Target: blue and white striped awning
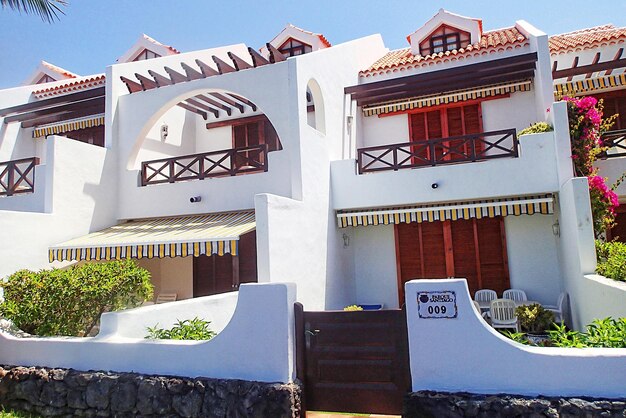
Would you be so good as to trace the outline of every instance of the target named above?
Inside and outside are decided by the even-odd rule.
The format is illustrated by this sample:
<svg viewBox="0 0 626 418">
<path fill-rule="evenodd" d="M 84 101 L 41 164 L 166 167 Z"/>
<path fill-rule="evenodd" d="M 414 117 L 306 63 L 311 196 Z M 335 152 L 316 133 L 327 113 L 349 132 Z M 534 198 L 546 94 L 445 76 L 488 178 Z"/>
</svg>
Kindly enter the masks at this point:
<svg viewBox="0 0 626 418">
<path fill-rule="evenodd" d="M 256 226 L 254 211 L 243 211 L 198 215 L 129 221 L 50 247 L 49 252 L 49 261 L 80 260 L 109 260 L 195 256 L 216 254 L 221 255 L 229 253 L 235 257 L 238 253 L 238 241 L 240 236 L 254 230 Z"/>
</svg>

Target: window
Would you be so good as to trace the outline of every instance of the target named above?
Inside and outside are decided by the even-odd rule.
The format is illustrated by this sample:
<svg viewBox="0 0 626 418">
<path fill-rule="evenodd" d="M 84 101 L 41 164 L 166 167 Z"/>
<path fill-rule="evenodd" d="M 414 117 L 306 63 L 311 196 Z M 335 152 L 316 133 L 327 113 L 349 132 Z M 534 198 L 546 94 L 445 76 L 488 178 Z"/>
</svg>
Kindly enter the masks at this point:
<svg viewBox="0 0 626 418">
<path fill-rule="evenodd" d="M 156 58 L 157 58 L 161 56 L 149 50 L 145 49 L 132 61 L 138 61 Z"/>
<path fill-rule="evenodd" d="M 278 49 L 284 56 L 290 57 L 304 54 L 312 51 L 312 47 L 309 45 L 299 41 L 292 38 L 289 38 L 286 42 L 281 45 Z"/>
<path fill-rule="evenodd" d="M 40 84 L 57 81 L 48 75 L 44 75 L 34 84 Z"/>
<path fill-rule="evenodd" d="M 424 56 L 437 53 L 455 50 L 468 46 L 470 43 L 470 34 L 467 32 L 443 25 L 442 25 L 429 36 L 420 43 L 420 54 Z"/>
</svg>

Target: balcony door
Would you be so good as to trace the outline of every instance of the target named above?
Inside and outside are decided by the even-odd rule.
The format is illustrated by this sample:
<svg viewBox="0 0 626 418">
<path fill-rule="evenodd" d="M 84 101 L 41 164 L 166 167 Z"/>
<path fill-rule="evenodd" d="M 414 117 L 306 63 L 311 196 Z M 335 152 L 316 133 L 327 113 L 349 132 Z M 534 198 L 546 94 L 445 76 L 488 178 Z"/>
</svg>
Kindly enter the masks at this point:
<svg viewBox="0 0 626 418">
<path fill-rule="evenodd" d="M 480 103 L 459 106 L 448 106 L 410 114 L 409 127 L 411 141 L 417 143 L 412 150 L 415 155 L 413 164 L 426 165 L 435 164 L 441 161 L 459 161 L 470 160 L 472 156 L 479 155 L 484 151 L 484 144 L 480 141 L 475 142 L 465 139 L 437 142 L 432 145 L 432 140 L 482 133 L 482 113 Z"/>
<path fill-rule="evenodd" d="M 268 119 L 265 116 L 246 118 L 244 123 L 234 123 L 232 128 L 233 136 L 233 148 L 244 148 L 267 144 L 268 148 L 268 152 L 270 152 L 282 149 L 278 136 L 274 128 Z M 262 156 L 259 151 L 250 150 L 237 153 L 235 157 L 235 166 L 238 168 L 244 166 L 251 165 L 250 162 Z"/>
<path fill-rule="evenodd" d="M 238 247 L 239 256 L 233 256 L 230 254 L 225 254 L 221 256 L 214 254 L 209 256 L 205 255 L 194 257 L 193 264 L 193 297 L 206 296 L 238 290 L 240 284 L 244 283 L 257 282 L 256 236 L 256 231 L 251 232 L 240 236 Z"/>
<path fill-rule="evenodd" d="M 407 281 L 420 278 L 429 279 L 453 277 L 466 278 L 472 295 L 477 290 L 483 288 L 493 289 L 500 294 L 509 287 L 509 275 L 503 217 L 490 218 L 399 224 L 395 225 L 396 251 L 400 304 L 404 304 L 404 285 Z"/>
</svg>

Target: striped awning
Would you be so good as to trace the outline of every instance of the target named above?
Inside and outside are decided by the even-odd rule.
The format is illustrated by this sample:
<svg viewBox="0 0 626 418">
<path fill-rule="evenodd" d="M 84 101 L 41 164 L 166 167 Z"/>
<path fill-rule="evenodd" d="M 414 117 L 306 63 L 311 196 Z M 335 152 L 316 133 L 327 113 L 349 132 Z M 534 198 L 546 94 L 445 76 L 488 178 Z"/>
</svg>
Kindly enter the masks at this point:
<svg viewBox="0 0 626 418">
<path fill-rule="evenodd" d="M 554 199 L 551 195 L 527 196 L 515 197 L 503 199 L 474 201 L 431 205 L 396 207 L 361 210 L 343 210 L 337 212 L 338 227 L 342 228 L 353 226 L 383 225 L 416 222 L 428 222 L 477 218 L 492 218 L 498 216 L 544 214 L 550 214 L 554 212 L 553 203 Z"/>
<path fill-rule="evenodd" d="M 100 126 L 104 124 L 105 116 L 102 114 L 95 116 L 91 116 L 86 118 L 76 119 L 39 127 L 33 130 L 32 138 L 44 137 L 50 135 L 73 131 L 83 129 Z"/>
<path fill-rule="evenodd" d="M 464 90 L 442 94 L 428 96 L 416 97 L 389 102 L 366 106 L 362 109 L 364 116 L 370 116 L 383 114 L 445 104 L 490 97 L 506 94 L 519 91 L 529 91 L 532 86 L 532 80 L 523 80 L 525 81 L 510 82 L 484 87 Z"/>
<path fill-rule="evenodd" d="M 254 210 L 246 211 L 128 221 L 54 246 L 49 249 L 49 261 L 80 260 L 109 260 L 198 256 L 203 254 L 210 255 L 238 254 L 238 241 L 240 236 L 254 230 L 256 225 Z"/>
<path fill-rule="evenodd" d="M 573 96 L 578 94 L 582 94 L 590 92 L 605 90 L 612 88 L 626 85 L 626 73 L 619 74 L 585 79 L 563 83 L 557 84 L 556 83 L 554 93 L 556 98 L 560 100 L 563 96 Z"/>
</svg>

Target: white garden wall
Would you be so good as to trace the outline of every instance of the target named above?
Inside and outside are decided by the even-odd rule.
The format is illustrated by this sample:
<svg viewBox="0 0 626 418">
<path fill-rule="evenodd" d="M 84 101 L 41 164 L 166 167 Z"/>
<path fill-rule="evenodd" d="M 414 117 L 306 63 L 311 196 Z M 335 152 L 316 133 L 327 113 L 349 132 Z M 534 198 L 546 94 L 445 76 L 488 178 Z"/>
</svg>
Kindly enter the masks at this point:
<svg viewBox="0 0 626 418">
<path fill-rule="evenodd" d="M 267 382 L 291 382 L 294 377 L 294 340 L 293 305 L 297 294 L 294 284 L 245 284 L 241 286 L 234 315 L 222 332 L 208 342 L 192 341 L 150 340 L 120 336 L 113 333 L 92 338 L 16 338 L 0 332 L 0 364 L 69 368 L 80 370 L 104 370 L 148 374 L 249 380 Z M 119 332 L 135 334 L 128 325 L 120 325 Z M 107 319 L 104 327 L 110 331 L 117 327 Z M 120 314 L 119 319 L 129 319 L 133 311 Z"/>
<path fill-rule="evenodd" d="M 580 300 L 578 302 L 577 312 L 581 327 L 591 323 L 594 319 L 603 319 L 607 317 L 620 318 L 626 318 L 626 282 L 621 282 L 614 280 L 595 274 L 588 274 L 583 277 L 580 282 L 580 293 L 584 295 L 584 302 Z"/>
<path fill-rule="evenodd" d="M 585 396 L 615 398 L 623 398 L 626 385 L 626 349 L 599 349 L 546 348 L 525 346 L 507 339 L 490 327 L 479 315 L 472 303 L 465 280 L 459 279 L 442 279 L 438 280 L 417 280 L 406 283 L 406 300 L 411 374 L 413 391 L 424 390 L 479 393 L 483 394 L 504 393 L 533 396 L 537 395 L 558 396 Z M 455 292 L 457 313 L 454 318 L 422 318 L 418 312 L 418 293 L 440 291 Z"/>
<path fill-rule="evenodd" d="M 99 337 L 114 338 L 136 338 L 140 339 L 146 337 L 148 327 L 157 327 L 163 329 L 170 329 L 176 322 L 196 318 L 211 322 L 210 329 L 219 333 L 227 326 L 233 315 L 238 301 L 239 291 L 222 294 L 202 297 L 181 301 L 146 306 L 134 309 L 116 312 L 104 313 L 101 318 Z"/>
</svg>

